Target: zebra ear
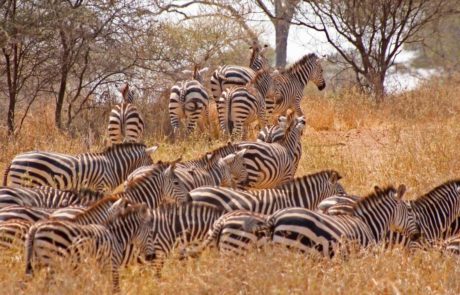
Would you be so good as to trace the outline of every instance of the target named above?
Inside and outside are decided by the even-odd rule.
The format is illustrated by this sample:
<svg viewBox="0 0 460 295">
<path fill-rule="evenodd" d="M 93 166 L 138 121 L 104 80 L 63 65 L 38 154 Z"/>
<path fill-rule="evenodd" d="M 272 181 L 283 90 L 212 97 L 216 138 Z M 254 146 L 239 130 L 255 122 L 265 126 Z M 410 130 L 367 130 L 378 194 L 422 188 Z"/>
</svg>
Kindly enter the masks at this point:
<svg viewBox="0 0 460 295">
<path fill-rule="evenodd" d="M 374 191 L 378 194 L 384 193 L 383 192 L 383 191 L 380 187 L 376 185 L 375 187 L 374 185 Z"/>
<path fill-rule="evenodd" d="M 149 155 L 153 154 L 158 148 L 159 146 L 157 145 L 155 145 L 151 147 L 146 149 L 145 152 Z"/>
<path fill-rule="evenodd" d="M 398 199 L 402 199 L 403 196 L 406 190 L 406 186 L 403 184 L 402 184 L 398 187 L 396 195 L 397 200 Z"/>
</svg>

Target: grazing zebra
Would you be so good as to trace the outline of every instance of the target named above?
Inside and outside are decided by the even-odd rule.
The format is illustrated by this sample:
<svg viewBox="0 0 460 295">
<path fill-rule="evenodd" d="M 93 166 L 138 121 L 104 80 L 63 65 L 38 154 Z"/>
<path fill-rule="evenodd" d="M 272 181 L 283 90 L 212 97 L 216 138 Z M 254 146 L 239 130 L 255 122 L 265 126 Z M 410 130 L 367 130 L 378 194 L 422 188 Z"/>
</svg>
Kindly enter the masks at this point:
<svg viewBox="0 0 460 295">
<path fill-rule="evenodd" d="M 41 209 L 29 207 L 12 206 L 0 210 L 0 240 L 3 240 L 2 246 L 6 248 L 14 247 L 15 243 L 24 242 L 29 228 L 36 222 L 49 219 L 73 222 L 80 225 L 95 224 L 101 224 L 107 221 L 111 215 L 127 207 L 129 203 L 127 200 L 109 196 L 99 201 L 87 208 L 80 207 L 76 208 L 71 207 L 56 209 Z"/>
<path fill-rule="evenodd" d="M 207 206 L 203 206 L 191 204 L 185 204 L 181 205 L 175 204 L 165 204 L 152 211 L 153 219 L 152 235 L 153 247 L 155 252 L 154 259 L 151 261 L 158 275 L 159 275 L 165 260 L 177 245 L 185 246 L 197 241 L 202 241 L 214 223 L 224 212 L 218 209 Z"/>
<path fill-rule="evenodd" d="M 123 102 L 116 105 L 111 111 L 109 117 L 108 134 L 111 144 L 117 144 L 129 142 L 137 143 L 141 141 L 144 129 L 144 121 L 142 116 L 135 105 L 133 103 L 134 94 L 132 90 L 130 90 L 127 82 L 120 90 L 123 96 Z"/>
<path fill-rule="evenodd" d="M 356 203 L 360 198 L 360 197 L 352 195 L 344 194 L 339 194 L 332 196 L 325 199 L 318 204 L 317 209 L 318 212 L 330 215 L 335 215 L 346 214 L 353 215 L 354 207 Z"/>
<path fill-rule="evenodd" d="M 240 187 L 249 188 L 253 189 L 272 188 L 282 184 L 290 180 L 294 177 L 301 155 L 301 138 L 302 132 L 305 126 L 305 121 L 304 117 L 297 117 L 290 125 L 284 138 L 280 141 L 275 143 L 255 142 L 246 142 L 239 145 L 242 148 L 246 149 L 244 156 L 244 162 L 248 175 L 246 183 L 240 183 Z"/>
<path fill-rule="evenodd" d="M 97 258 L 103 268 L 111 266 L 113 288 L 114 292 L 119 292 L 119 268 L 122 263 L 127 248 L 132 244 L 137 245 L 146 256 L 152 256 L 154 250 L 149 248 L 149 234 L 152 228 L 152 215 L 146 206 L 141 204 L 132 206 L 118 212 L 104 225 L 79 225 L 69 222 L 51 220 L 34 224 L 30 229 L 26 241 L 26 274 L 31 275 L 35 266 L 54 266 L 60 257 L 77 267 L 82 257 L 89 256 Z"/>
<path fill-rule="evenodd" d="M 216 69 L 213 74 L 210 81 L 211 89 L 214 100 L 217 101 L 221 95 L 224 90 L 228 87 L 233 86 L 243 86 L 253 79 L 256 71 L 268 66 L 268 60 L 262 55 L 268 46 L 264 46 L 262 49 L 255 41 L 252 47 L 251 45 L 252 52 L 250 60 L 249 68 L 244 66 L 228 65 L 221 66 Z"/>
<path fill-rule="evenodd" d="M 252 247 L 259 247 L 266 243 L 266 236 L 260 234 L 247 231 L 245 229 L 246 224 L 250 223 L 254 226 L 261 226 L 267 222 L 268 216 L 261 214 L 245 210 L 236 210 L 225 214 L 215 221 L 212 227 L 207 234 L 206 238 L 199 246 L 195 247 L 187 248 L 183 251 L 182 256 L 196 256 L 202 252 L 203 250 L 211 245 L 215 245 L 221 254 L 235 254 L 244 255 Z"/>
<path fill-rule="evenodd" d="M 188 201 L 194 204 L 215 207 L 227 211 L 242 210 L 246 210 L 263 214 L 272 214 L 276 211 L 284 208 L 293 207 L 302 207 L 314 210 L 322 200 L 339 193 L 344 193 L 344 190 L 338 181 L 342 178 L 336 171 L 330 170 L 329 170 L 296 178 L 284 184 L 272 189 L 266 189 L 245 191 L 221 187 L 202 187 L 192 190 L 189 194 Z"/>
<path fill-rule="evenodd" d="M 192 80 L 181 81 L 175 84 L 171 89 L 169 105 L 169 111 L 170 119 L 174 134 L 177 134 L 180 126 L 180 119 L 186 119 L 187 133 L 188 135 L 195 128 L 199 118 L 203 115 L 206 121 L 209 121 L 209 97 L 206 89 L 203 85 L 202 75 L 207 72 L 208 68 L 204 68 L 200 70 L 195 65 Z"/>
<path fill-rule="evenodd" d="M 217 103 L 217 108 L 219 120 L 222 129 L 230 136 L 240 136 L 244 139 L 247 135 L 247 129 L 252 122 L 257 121 L 264 128 L 267 124 L 266 113 L 273 107 L 266 104 L 265 98 L 271 83 L 271 77 L 268 69 L 263 69 L 258 71 L 250 82 L 244 86 L 236 86 L 230 87 L 223 91 Z"/>
<path fill-rule="evenodd" d="M 288 120 L 286 116 L 280 116 L 279 115 L 278 120 L 276 125 L 266 126 L 261 129 L 257 136 L 257 142 L 261 142 L 272 143 L 281 141 L 284 137 L 288 126 Z"/>
<path fill-rule="evenodd" d="M 113 146 L 106 148 L 105 151 L 98 153 L 87 153 L 79 154 L 75 156 L 71 155 L 49 152 L 35 151 L 24 153 L 16 156 L 12 161 L 5 173 L 3 186 L 6 186 L 9 179 L 10 185 L 14 187 L 26 186 L 31 187 L 48 186 L 63 190 L 79 190 L 86 188 L 98 191 L 107 191 L 111 192 L 123 182 L 131 172 L 140 167 L 153 164 L 150 156 L 157 148 L 157 146 L 149 148 L 142 144 L 130 143 Z"/>
<path fill-rule="evenodd" d="M 7 207 L 13 205 L 38 207 L 43 208 L 59 208 L 78 205 L 81 206 L 88 206 L 104 197 L 104 194 L 100 192 L 95 192 L 87 189 L 83 189 L 79 191 L 72 190 L 70 191 L 65 191 L 45 186 L 43 187 L 26 188 L 22 187 L 0 187 L 0 208 Z"/>
<path fill-rule="evenodd" d="M 308 54 L 288 68 L 278 73 L 273 75 L 273 79 L 271 93 L 272 96 L 273 94 L 274 106 L 273 114 L 285 114 L 288 109 L 291 108 L 295 110 L 297 116 L 304 116 L 300 106 L 300 102 L 303 96 L 303 91 L 309 80 L 316 84 L 319 90 L 323 90 L 326 85 L 323 75 L 323 70 L 320 63 L 320 59 L 314 54 Z"/>
<path fill-rule="evenodd" d="M 187 197 L 188 191 L 181 180 L 175 172 L 177 160 L 175 162 L 167 163 L 159 162 L 155 164 L 141 169 L 134 172 L 137 175 L 130 175 L 125 183 L 125 191 L 117 194 L 118 197 L 126 199 L 134 203 L 145 203 L 149 208 L 153 209 L 158 207 L 162 203 L 169 198 L 175 200 L 183 200 Z"/>
<path fill-rule="evenodd" d="M 420 229 L 417 224 L 413 213 L 408 208 L 401 199 L 405 191 L 405 187 L 401 185 L 397 190 L 391 186 L 384 189 L 375 186 L 375 192 L 363 198 L 356 202 L 353 216 L 347 215 L 338 215 L 330 216 L 303 208 L 289 208 L 278 211 L 270 216 L 265 226 L 252 226 L 252 231 L 256 232 L 259 229 L 267 230 L 273 242 L 298 249 L 308 253 L 318 253 L 331 258 L 339 246 L 345 241 L 355 242 L 364 247 L 375 244 L 383 240 L 390 229 L 394 229 L 401 232 L 414 240 L 420 238 Z"/>
</svg>

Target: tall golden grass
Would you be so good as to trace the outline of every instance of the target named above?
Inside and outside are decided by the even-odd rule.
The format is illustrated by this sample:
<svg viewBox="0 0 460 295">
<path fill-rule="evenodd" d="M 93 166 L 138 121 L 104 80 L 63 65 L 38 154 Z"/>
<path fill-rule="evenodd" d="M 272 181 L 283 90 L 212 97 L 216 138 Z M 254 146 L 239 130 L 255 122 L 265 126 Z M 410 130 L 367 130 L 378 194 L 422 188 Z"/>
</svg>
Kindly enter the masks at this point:
<svg viewBox="0 0 460 295">
<path fill-rule="evenodd" d="M 449 179 L 459 178 L 460 164 L 458 149 L 460 142 L 460 85 L 441 80 L 424 85 L 413 91 L 390 96 L 378 106 L 367 96 L 351 90 L 339 93 L 320 93 L 308 90 L 302 104 L 309 125 L 303 134 L 303 155 L 296 175 L 302 175 L 324 169 L 336 169 L 343 177 L 342 182 L 348 192 L 360 195 L 368 193 L 374 185 L 397 184 L 405 183 L 408 188 L 405 198 L 412 199 Z M 123 292 L 130 294 L 231 294 L 239 293 L 264 294 L 310 293 L 319 294 L 460 294 L 460 258 L 436 250 L 408 253 L 401 249 L 387 251 L 377 248 L 344 258 L 338 257 L 331 260 L 307 256 L 280 247 L 268 247 L 261 250 L 255 250 L 244 257 L 222 257 L 214 250 L 206 251 L 199 259 L 182 261 L 172 258 L 167 261 L 161 279 L 156 279 L 152 270 L 142 266 L 132 266 L 123 270 L 121 284 Z M 98 294 L 111 292 L 107 277 L 94 268 L 70 275 L 66 272 L 57 273 L 51 283 L 42 272 L 31 280 L 24 277 L 24 261 L 21 250 L 0 253 L 0 289 L 3 294 L 23 293 L 42 294 Z M 103 136 L 89 136 L 87 132 L 73 134 L 61 133 L 53 128 L 52 109 L 45 107 L 32 115 L 25 123 L 22 134 L 12 140 L 1 134 L 0 170 L 4 169 L 16 153 L 37 149 L 69 153 L 102 150 L 104 145 Z M 216 138 L 217 124 L 213 116 L 212 136 L 208 138 L 206 130 L 187 140 L 172 142 L 168 139 L 166 104 L 160 103 L 144 110 L 148 126 L 145 141 L 148 145 L 160 143 L 160 148 L 154 156 L 156 160 L 172 160 L 182 155 L 184 159 L 191 159 L 224 143 Z M 98 115 L 97 134 L 104 135 L 105 119 Z"/>
</svg>

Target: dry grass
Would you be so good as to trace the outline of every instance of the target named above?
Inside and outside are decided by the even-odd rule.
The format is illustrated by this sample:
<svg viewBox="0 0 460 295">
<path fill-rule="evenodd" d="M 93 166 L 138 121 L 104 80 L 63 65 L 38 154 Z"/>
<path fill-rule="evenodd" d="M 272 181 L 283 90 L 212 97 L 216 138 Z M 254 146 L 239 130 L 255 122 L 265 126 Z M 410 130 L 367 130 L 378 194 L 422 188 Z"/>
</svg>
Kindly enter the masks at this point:
<svg viewBox="0 0 460 295">
<path fill-rule="evenodd" d="M 309 125 L 303 137 L 303 156 L 299 166 L 298 175 L 331 168 L 339 171 L 344 177 L 342 181 L 348 191 L 357 194 L 365 194 L 376 184 L 406 184 L 409 189 L 405 198 L 413 198 L 450 179 L 459 177 L 460 163 L 458 148 L 460 141 L 460 86 L 440 82 L 434 85 L 426 85 L 415 91 L 390 97 L 383 104 L 376 106 L 368 97 L 352 91 L 338 94 L 307 91 L 303 106 Z M 214 251 L 209 251 L 197 260 L 180 261 L 173 259 L 167 260 L 162 279 L 156 280 L 150 268 L 135 266 L 122 271 L 122 289 L 128 294 L 176 294 L 180 293 L 221 294 L 249 293 L 264 294 L 311 293 L 334 294 L 460 294 L 460 258 L 435 251 L 407 253 L 399 249 L 392 251 L 370 250 L 355 256 L 329 260 L 309 257 L 281 248 L 267 248 L 242 257 L 221 257 Z M 0 253 L 0 288 L 3 294 L 23 293 L 42 294 L 108 293 L 111 287 L 96 270 L 90 270 L 71 277 L 67 274 L 58 274 L 54 284 L 47 283 L 43 273 L 25 284 L 23 257 L 21 251 Z M 9 140 L 1 133 L 0 169 L 4 169 L 15 154 L 26 150 L 39 149 L 71 153 L 100 150 L 103 146 L 101 135 L 90 140 L 86 133 L 62 134 L 53 129 L 52 111 L 46 108 L 27 121 L 22 135 L 15 140 Z M 171 160 L 181 155 L 187 160 L 224 143 L 201 134 L 187 141 L 172 143 L 164 140 L 166 132 L 155 130 L 154 126 L 164 126 L 164 106 L 159 105 L 147 116 L 147 123 L 155 125 L 148 128 L 147 145 L 159 142 L 161 146 L 154 159 Z M 153 114 L 161 114 L 159 119 Z"/>
</svg>

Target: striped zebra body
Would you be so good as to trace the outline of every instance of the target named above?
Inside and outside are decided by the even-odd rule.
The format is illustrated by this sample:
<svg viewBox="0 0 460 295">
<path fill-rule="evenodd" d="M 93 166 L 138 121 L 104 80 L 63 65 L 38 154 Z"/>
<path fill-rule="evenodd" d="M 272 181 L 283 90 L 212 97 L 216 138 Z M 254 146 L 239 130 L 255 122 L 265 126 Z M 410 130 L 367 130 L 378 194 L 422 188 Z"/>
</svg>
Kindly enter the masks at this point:
<svg viewBox="0 0 460 295">
<path fill-rule="evenodd" d="M 460 234 L 458 234 L 450 237 L 445 241 L 443 245 L 445 249 L 446 250 L 457 255 L 460 255 Z"/>
<path fill-rule="evenodd" d="M 316 84 L 319 90 L 323 90 L 325 88 L 326 84 L 323 77 L 323 71 L 318 57 L 314 54 L 308 54 L 287 69 L 273 76 L 272 92 L 274 97 L 274 107 L 273 114 L 285 114 L 288 109 L 294 109 L 298 117 L 299 116 L 304 116 L 300 106 L 300 102 L 303 96 L 303 91 L 309 80 Z"/>
<path fill-rule="evenodd" d="M 194 190 L 189 193 L 189 201 L 195 204 L 199 205 L 215 207 L 227 211 L 246 210 L 263 214 L 272 214 L 278 210 L 291 207 L 302 207 L 314 210 L 320 202 L 330 196 L 344 192 L 343 188 L 338 181 L 341 177 L 336 171 L 328 170 L 317 173 L 296 178 L 274 189 L 268 189 L 252 190 L 246 191 L 220 187 L 201 187 Z"/>
<path fill-rule="evenodd" d="M 141 142 L 144 130 L 144 122 L 143 118 L 141 114 L 138 110 L 136 106 L 131 103 L 124 102 L 116 105 L 111 111 L 109 116 L 108 135 L 111 145 L 125 143 L 137 143 Z"/>
<path fill-rule="evenodd" d="M 397 229 L 413 239 L 420 238 L 420 230 L 415 221 L 415 217 L 401 199 L 405 189 L 404 185 L 395 190 L 392 186 L 382 190 L 376 186 L 375 192 L 357 202 L 353 216 L 345 215 L 327 215 L 302 208 L 289 208 L 278 211 L 269 218 L 266 225 L 261 227 L 268 230 L 274 243 L 280 244 L 301 250 L 307 253 L 318 253 L 331 258 L 344 241 L 350 241 L 364 247 L 375 244 L 383 240 L 390 228 Z"/>
<path fill-rule="evenodd" d="M 134 172 L 135 175 L 130 175 L 125 183 L 125 191 L 117 194 L 118 197 L 127 199 L 133 203 L 145 203 L 149 208 L 153 209 L 157 207 L 168 199 L 179 200 L 184 200 L 188 193 L 188 191 L 179 177 L 176 173 L 176 162 L 168 163 L 159 162 L 154 165 L 148 166 Z"/>
<path fill-rule="evenodd" d="M 98 259 L 102 266 L 111 266 L 114 291 L 119 291 L 119 279 L 118 270 L 122 262 L 127 247 L 133 243 L 140 246 L 144 254 L 151 255 L 148 249 L 148 239 L 152 224 L 152 216 L 145 205 L 136 205 L 123 210 L 115 215 L 104 225 L 78 225 L 74 223 L 54 220 L 37 223 L 30 228 L 26 243 L 26 274 L 32 274 L 34 266 L 38 265 L 53 266 L 59 258 L 63 258 L 67 261 L 71 261 L 75 267 L 79 265 L 78 258 L 89 255 Z"/>
<path fill-rule="evenodd" d="M 189 248 L 185 250 L 184 256 L 195 256 L 202 252 L 203 250 L 212 245 L 216 246 L 220 253 L 225 254 L 236 254 L 241 255 L 245 254 L 253 247 L 259 247 L 263 245 L 267 242 L 267 237 L 258 233 L 251 232 L 246 230 L 245 226 L 248 222 L 256 226 L 260 226 L 266 223 L 269 216 L 244 210 L 237 210 L 225 214 L 215 221 L 208 233 L 205 240 L 198 246 L 193 248 Z"/>
<path fill-rule="evenodd" d="M 152 229 L 153 241 L 155 252 L 153 263 L 158 275 L 165 260 L 177 245 L 186 246 L 194 242 L 203 240 L 213 224 L 224 212 L 215 208 L 204 206 L 189 204 L 180 205 L 174 204 L 166 204 L 152 211 L 153 219 L 153 225 Z"/>
<path fill-rule="evenodd" d="M 172 128 L 173 126 L 174 133 L 177 133 L 180 127 L 180 119 L 186 119 L 186 129 L 188 134 L 195 129 L 200 116 L 204 116 L 205 120 L 209 122 L 209 97 L 206 88 L 203 86 L 201 77 L 207 69 L 206 67 L 198 72 L 196 66 L 193 76 L 193 80 L 187 80 L 176 83 L 171 89 L 169 104 L 169 112 Z"/>
<path fill-rule="evenodd" d="M 285 116 L 279 116 L 278 119 L 277 124 L 273 125 L 268 125 L 262 128 L 258 134 L 257 137 L 257 142 L 264 142 L 269 143 L 280 142 L 284 137 L 288 126 L 287 121 L 287 117 Z"/>
<path fill-rule="evenodd" d="M 83 189 L 79 191 L 65 191 L 46 186 L 44 187 L 27 188 L 21 187 L 0 187 L 0 208 L 7 207 L 13 205 L 38 207 L 43 208 L 59 208 L 78 205 L 83 206 L 88 206 L 103 198 L 105 194 L 98 192 L 94 192 L 87 189 Z"/>
<path fill-rule="evenodd" d="M 253 79 L 249 83 L 244 86 L 236 86 L 230 87 L 223 91 L 217 103 L 217 108 L 219 120 L 222 129 L 230 136 L 237 136 L 245 138 L 250 124 L 256 121 L 263 127 L 267 125 L 266 112 L 272 108 L 272 105 L 267 105 L 265 98 L 271 83 L 271 79 L 269 70 L 265 69 L 257 72 Z"/>
<path fill-rule="evenodd" d="M 274 143 L 256 142 L 251 143 L 247 142 L 240 144 L 240 147 L 246 149 L 244 156 L 244 162 L 248 175 L 246 183 L 240 183 L 240 187 L 255 189 L 272 188 L 282 184 L 292 179 L 296 172 L 301 156 L 302 149 L 301 144 L 301 138 L 302 132 L 305 126 L 305 119 L 302 117 L 298 117 L 293 122 L 287 131 L 285 137 L 279 142 Z"/>
<path fill-rule="evenodd" d="M 263 55 L 264 49 L 257 45 L 253 45 L 251 48 L 252 50 L 252 54 L 250 60 L 249 68 L 244 66 L 228 65 L 221 66 L 216 69 L 213 74 L 210 82 L 212 94 L 215 101 L 217 101 L 221 95 L 224 90 L 228 87 L 235 86 L 244 86 L 253 79 L 256 74 L 255 72 L 269 65 L 266 59 Z"/>
<path fill-rule="evenodd" d="M 39 208 L 27 206 L 20 206 L 14 205 L 0 209 L 0 222 L 4 222 L 9 220 L 16 219 L 24 220 L 32 222 L 49 218 L 51 214 L 50 210 Z"/>
<path fill-rule="evenodd" d="M 33 224 L 33 222 L 27 220 L 21 219 L 8 219 L 10 220 L 0 222 L 0 249 L 8 249 L 15 248 L 24 249 L 24 242 L 29 229 Z"/>
<path fill-rule="evenodd" d="M 24 153 L 16 156 L 12 161 L 5 177 L 6 182 L 9 180 L 12 187 L 27 186 L 32 187 L 47 186 L 63 190 L 80 190 L 86 188 L 98 191 L 112 191 L 125 180 L 130 173 L 139 167 L 153 164 L 149 154 L 154 152 L 157 147 L 147 148 L 142 144 L 136 144 L 131 143 L 127 144 L 115 145 L 100 153 L 89 153 L 79 154 L 75 156 L 64 154 L 37 151 Z"/>
</svg>

